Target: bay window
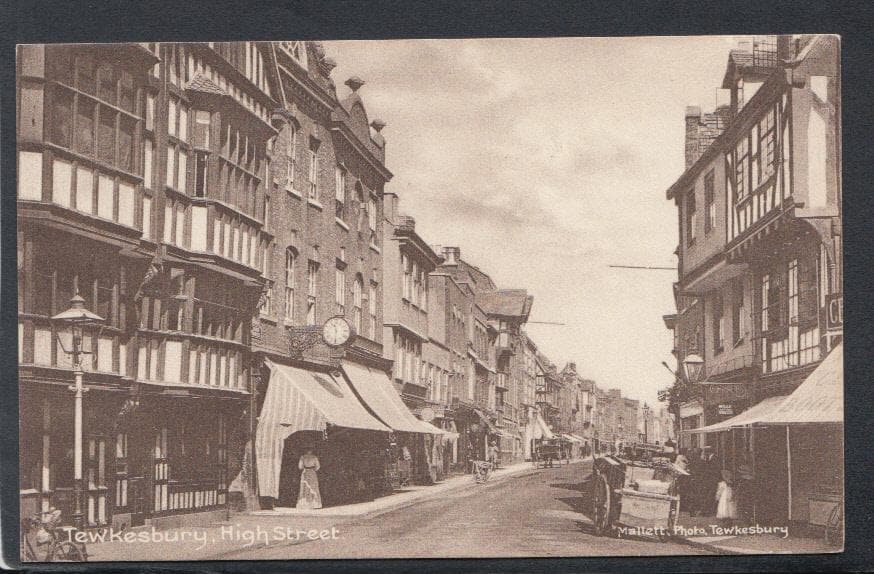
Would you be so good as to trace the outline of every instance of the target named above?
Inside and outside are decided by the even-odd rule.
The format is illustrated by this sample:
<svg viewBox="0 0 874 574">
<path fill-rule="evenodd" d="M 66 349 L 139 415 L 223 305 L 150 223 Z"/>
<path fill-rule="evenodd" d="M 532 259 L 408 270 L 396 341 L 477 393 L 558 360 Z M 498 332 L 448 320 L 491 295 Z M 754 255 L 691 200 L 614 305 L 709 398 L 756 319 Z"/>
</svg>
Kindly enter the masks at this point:
<svg viewBox="0 0 874 574">
<path fill-rule="evenodd" d="M 143 175 L 145 185 L 151 186 L 151 157 L 139 158 L 137 128 L 142 111 L 137 98 L 138 87 L 131 73 L 109 62 L 97 62 L 90 53 L 71 53 L 68 48 L 49 48 L 47 52 L 48 84 L 47 95 L 48 117 L 47 140 L 66 151 L 56 152 L 51 166 L 52 180 L 52 201 L 56 204 L 132 227 L 148 227 L 151 222 L 138 220 L 136 204 L 143 198 L 138 191 L 138 175 Z"/>
<path fill-rule="evenodd" d="M 763 371 L 767 373 L 804 365 L 820 359 L 820 346 L 818 321 L 817 266 L 816 254 L 805 249 L 800 256 L 789 261 L 775 264 L 761 277 L 761 322 Z"/>
</svg>

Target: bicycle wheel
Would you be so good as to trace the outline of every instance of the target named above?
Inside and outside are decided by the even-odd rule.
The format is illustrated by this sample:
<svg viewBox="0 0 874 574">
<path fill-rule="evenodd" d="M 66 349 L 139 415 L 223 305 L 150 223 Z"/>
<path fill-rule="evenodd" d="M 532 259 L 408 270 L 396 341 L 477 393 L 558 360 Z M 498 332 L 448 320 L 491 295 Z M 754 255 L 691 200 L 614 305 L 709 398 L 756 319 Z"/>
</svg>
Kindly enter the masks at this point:
<svg viewBox="0 0 874 574">
<path fill-rule="evenodd" d="M 53 546 L 47 557 L 47 561 L 60 562 L 83 562 L 87 560 L 84 548 L 70 541 L 61 541 Z"/>
</svg>

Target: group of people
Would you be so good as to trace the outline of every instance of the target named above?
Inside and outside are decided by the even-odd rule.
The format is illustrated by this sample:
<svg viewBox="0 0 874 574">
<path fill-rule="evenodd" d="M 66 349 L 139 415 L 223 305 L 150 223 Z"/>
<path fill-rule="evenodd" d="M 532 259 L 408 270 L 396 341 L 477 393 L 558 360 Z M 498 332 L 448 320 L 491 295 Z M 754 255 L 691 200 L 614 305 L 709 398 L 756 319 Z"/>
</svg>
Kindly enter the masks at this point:
<svg viewBox="0 0 874 574">
<path fill-rule="evenodd" d="M 730 470 L 720 468 L 720 464 L 710 446 L 706 446 L 702 448 L 682 449 L 673 462 L 690 475 L 682 477 L 679 487 L 681 503 L 691 516 L 714 516 L 723 522 L 730 523 L 738 520 L 738 490 L 735 478 Z"/>
</svg>

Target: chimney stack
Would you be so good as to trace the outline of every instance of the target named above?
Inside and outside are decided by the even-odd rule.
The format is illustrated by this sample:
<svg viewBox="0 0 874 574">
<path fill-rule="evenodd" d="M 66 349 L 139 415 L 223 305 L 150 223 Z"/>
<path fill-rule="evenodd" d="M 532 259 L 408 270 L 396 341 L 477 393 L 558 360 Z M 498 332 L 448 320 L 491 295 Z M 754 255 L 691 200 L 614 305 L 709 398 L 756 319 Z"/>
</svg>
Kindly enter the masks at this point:
<svg viewBox="0 0 874 574">
<path fill-rule="evenodd" d="M 460 247 L 443 247 L 444 265 L 448 265 L 453 266 L 458 265 L 458 261 L 460 260 Z"/>
<path fill-rule="evenodd" d="M 699 149 L 699 126 L 701 122 L 701 108 L 698 106 L 687 106 L 685 114 L 685 169 L 690 168 L 700 156 Z"/>
</svg>

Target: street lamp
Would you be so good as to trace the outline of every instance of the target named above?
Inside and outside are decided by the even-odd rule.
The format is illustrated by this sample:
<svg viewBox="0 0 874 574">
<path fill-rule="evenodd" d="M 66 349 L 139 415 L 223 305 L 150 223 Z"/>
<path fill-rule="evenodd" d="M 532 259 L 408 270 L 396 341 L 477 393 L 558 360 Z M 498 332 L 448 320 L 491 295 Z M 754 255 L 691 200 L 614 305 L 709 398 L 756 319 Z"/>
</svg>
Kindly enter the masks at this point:
<svg viewBox="0 0 874 574">
<path fill-rule="evenodd" d="M 69 389 L 75 391 L 74 408 L 74 476 L 75 510 L 72 518 L 76 528 L 81 530 L 83 526 L 83 515 L 82 511 L 83 491 L 82 463 L 83 457 L 82 443 L 83 411 L 83 377 L 84 373 L 81 364 L 81 354 L 91 354 L 81 349 L 83 327 L 102 323 L 104 319 L 85 308 L 85 301 L 78 293 L 70 299 L 70 308 L 52 317 L 52 321 L 70 326 L 72 331 L 72 349 L 68 351 L 58 336 L 59 344 L 65 353 L 72 355 L 75 385 Z"/>
<path fill-rule="evenodd" d="M 644 421 L 644 443 L 648 443 L 648 419 L 650 411 L 650 408 L 646 402 L 645 402 L 642 409 L 643 413 Z"/>
<path fill-rule="evenodd" d="M 697 383 L 703 369 L 704 361 L 699 355 L 693 353 L 686 356 L 686 357 L 683 363 L 686 378 L 689 383 Z"/>
</svg>

